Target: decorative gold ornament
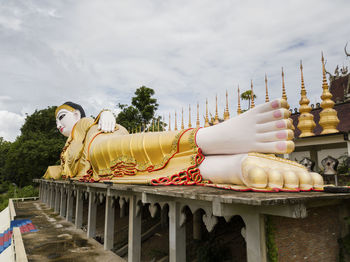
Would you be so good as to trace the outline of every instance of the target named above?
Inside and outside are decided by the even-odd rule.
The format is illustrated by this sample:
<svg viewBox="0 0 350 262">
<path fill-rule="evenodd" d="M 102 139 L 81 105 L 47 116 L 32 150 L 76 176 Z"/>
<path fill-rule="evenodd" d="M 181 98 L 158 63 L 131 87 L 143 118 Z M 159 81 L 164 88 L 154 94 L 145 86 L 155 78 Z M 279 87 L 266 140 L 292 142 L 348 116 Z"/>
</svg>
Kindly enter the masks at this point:
<svg viewBox="0 0 350 262">
<path fill-rule="evenodd" d="M 182 113 L 181 118 L 182 116 L 181 121 L 181 130 L 185 129 L 184 128 L 184 124 L 183 111 L 183 107 L 182 109 Z"/>
<path fill-rule="evenodd" d="M 297 127 L 301 132 L 300 137 L 314 136 L 314 135 L 313 131 L 316 125 L 314 121 L 314 116 L 309 112 L 312 110 L 308 103 L 310 102 L 306 95 L 307 94 L 304 83 L 302 61 L 300 61 L 301 81 L 301 98 L 299 102 L 300 106 L 299 110 L 300 114 L 298 118 L 298 123 Z"/>
<path fill-rule="evenodd" d="M 254 99 L 253 84 L 252 79 L 251 81 L 251 107 L 249 108 L 254 108 L 255 106 Z"/>
<path fill-rule="evenodd" d="M 224 121 L 228 120 L 230 117 L 228 103 L 228 92 L 226 89 L 226 106 L 224 112 Z"/>
<path fill-rule="evenodd" d="M 177 131 L 178 130 L 177 127 L 177 114 L 175 110 L 175 125 L 174 130 Z"/>
<path fill-rule="evenodd" d="M 199 128 L 200 126 L 199 111 L 199 104 L 197 101 L 197 115 L 196 124 L 196 128 Z"/>
<path fill-rule="evenodd" d="M 216 96 L 216 107 L 215 116 L 213 124 L 215 125 L 219 123 L 218 112 L 218 107 L 217 98 L 217 94 Z"/>
<path fill-rule="evenodd" d="M 240 115 L 242 113 L 240 103 L 240 90 L 238 85 L 238 101 L 237 114 Z"/>
<path fill-rule="evenodd" d="M 189 119 L 188 128 L 192 128 L 191 119 L 191 107 L 189 103 Z"/>
<path fill-rule="evenodd" d="M 265 102 L 269 102 L 268 88 L 267 81 L 268 83 L 266 72 L 265 75 L 265 85 L 266 91 Z"/>
<path fill-rule="evenodd" d="M 285 107 L 288 111 L 290 107 L 290 105 L 288 103 L 287 98 L 285 86 L 284 73 L 283 66 L 282 69 L 282 98 L 285 102 L 284 105 L 285 103 L 284 109 Z M 289 120 L 291 124 L 292 130 L 295 130 L 295 128 L 293 124 L 293 120 L 291 118 L 287 119 Z"/>
<path fill-rule="evenodd" d="M 169 112 L 169 126 L 168 131 L 171 131 L 171 115 Z"/>
<path fill-rule="evenodd" d="M 206 110 L 205 123 L 204 127 L 208 127 L 211 125 L 209 125 L 208 110 L 208 101 L 206 98 Z"/>
<path fill-rule="evenodd" d="M 337 129 L 337 125 L 339 124 L 339 120 L 337 116 L 337 111 L 333 109 L 335 102 L 331 99 L 332 95 L 329 91 L 329 89 L 326 77 L 324 61 L 323 52 L 322 53 L 322 60 L 321 58 L 322 64 L 323 82 L 322 84 L 323 92 L 321 96 L 322 101 L 321 104 L 321 108 L 323 109 L 320 113 L 320 119 L 319 124 L 322 126 L 323 130 L 320 134 L 327 134 L 340 132 Z"/>
</svg>

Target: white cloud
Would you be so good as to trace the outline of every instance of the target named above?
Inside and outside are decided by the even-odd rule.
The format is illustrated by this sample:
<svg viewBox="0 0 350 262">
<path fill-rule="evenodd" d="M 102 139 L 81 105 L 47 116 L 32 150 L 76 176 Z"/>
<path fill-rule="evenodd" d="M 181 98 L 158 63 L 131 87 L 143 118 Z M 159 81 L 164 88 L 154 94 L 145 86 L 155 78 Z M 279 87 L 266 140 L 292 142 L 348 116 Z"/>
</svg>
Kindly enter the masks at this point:
<svg viewBox="0 0 350 262">
<path fill-rule="evenodd" d="M 17 136 L 20 135 L 20 127 L 23 125 L 24 121 L 24 117 L 20 115 L 11 112 L 5 111 L 1 110 L 3 111 L 0 111 L 0 137 L 3 137 L 5 140 L 10 141 L 14 141 Z"/>
<path fill-rule="evenodd" d="M 69 100 L 82 104 L 86 109 L 88 115 L 95 114 L 102 108 L 113 107 L 119 103 L 129 103 L 135 89 L 142 85 L 155 89 L 161 115 L 187 108 L 190 103 L 194 109 L 197 101 L 201 103 L 202 116 L 205 98 L 209 99 L 210 111 L 214 111 L 215 94 L 218 94 L 220 115 L 223 107 L 225 90 L 229 90 L 231 115 L 236 111 L 236 90 L 238 83 L 243 91 L 250 88 L 250 80 L 253 79 L 258 104 L 264 101 L 264 74 L 268 74 L 271 97 L 279 97 L 281 93 L 281 66 L 285 69 L 287 93 L 291 107 L 298 107 L 300 84 L 299 59 L 303 59 L 305 80 L 309 98 L 313 104 L 321 99 L 321 71 L 320 54 L 322 49 L 325 53 L 328 71 L 333 71 L 336 65 L 348 65 L 342 48 L 349 39 L 348 12 L 350 5 L 347 1 L 276 1 L 159 1 L 35 1 L 31 2 L 13 1 L 2 4 L 5 8 L 0 11 L 0 80 L 0 110 L 9 111 L 16 114 L 31 113 L 36 109 L 41 109 L 51 105 L 58 105 Z"/>
</svg>

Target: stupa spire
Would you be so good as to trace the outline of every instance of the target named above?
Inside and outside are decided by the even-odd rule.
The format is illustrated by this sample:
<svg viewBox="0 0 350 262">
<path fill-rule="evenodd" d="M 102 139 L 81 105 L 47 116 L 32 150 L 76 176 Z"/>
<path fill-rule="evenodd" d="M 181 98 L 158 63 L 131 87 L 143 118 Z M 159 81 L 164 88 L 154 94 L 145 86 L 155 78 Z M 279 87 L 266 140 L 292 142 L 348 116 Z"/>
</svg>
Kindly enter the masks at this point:
<svg viewBox="0 0 350 262">
<path fill-rule="evenodd" d="M 240 90 L 238 85 L 238 102 L 237 113 L 239 116 L 242 112 L 241 110 L 240 99 Z"/>
<path fill-rule="evenodd" d="M 191 128 L 192 127 L 191 120 L 191 107 L 189 103 L 189 119 L 188 128 Z"/>
<path fill-rule="evenodd" d="M 214 123 L 213 124 L 215 125 L 219 123 L 218 112 L 218 107 L 217 98 L 217 94 L 216 97 L 216 107 L 215 114 Z"/>
<path fill-rule="evenodd" d="M 322 101 L 321 104 L 321 108 L 323 109 L 320 113 L 320 119 L 319 123 L 323 129 L 324 130 L 320 133 L 323 134 L 335 133 L 339 132 L 336 127 L 339 123 L 339 120 L 337 116 L 337 111 L 333 109 L 334 105 L 334 101 L 331 99 L 332 95 L 329 91 L 328 83 L 327 83 L 325 67 L 323 53 L 322 51 L 322 66 L 323 80 L 322 84 L 323 92 L 321 96 Z"/>
<path fill-rule="evenodd" d="M 200 126 L 199 111 L 199 104 L 197 101 L 197 115 L 196 124 L 196 128 L 199 128 Z"/>
<path fill-rule="evenodd" d="M 185 129 L 184 128 L 184 120 L 183 113 L 183 109 L 182 107 L 181 121 L 181 130 Z"/>
<path fill-rule="evenodd" d="M 254 108 L 255 107 L 254 98 L 253 83 L 251 79 L 251 107 L 249 108 Z"/>
<path fill-rule="evenodd" d="M 171 131 L 171 115 L 169 112 L 169 126 L 168 131 Z"/>
<path fill-rule="evenodd" d="M 178 130 L 177 127 L 177 113 L 175 110 L 175 123 L 174 130 L 177 131 Z"/>
<path fill-rule="evenodd" d="M 285 87 L 284 72 L 283 66 L 282 68 L 282 98 L 287 101 L 287 97 Z M 289 110 L 289 105 L 288 108 Z"/>
<path fill-rule="evenodd" d="M 208 101 L 206 98 L 206 110 L 205 123 L 204 127 L 207 127 L 211 125 L 209 125 L 208 110 Z"/>
<path fill-rule="evenodd" d="M 268 88 L 267 81 L 268 83 L 266 72 L 265 75 L 265 85 L 266 91 L 265 102 L 269 102 Z"/>
<path fill-rule="evenodd" d="M 299 102 L 300 106 L 299 110 L 300 114 L 298 118 L 298 123 L 297 127 L 301 132 L 300 137 L 312 136 L 314 135 L 313 131 L 316 125 L 314 121 L 314 116 L 309 112 L 312 110 L 308 103 L 310 102 L 306 95 L 306 91 L 304 83 L 302 61 L 300 61 L 301 81 L 301 98 Z"/>
<path fill-rule="evenodd" d="M 225 121 L 229 119 L 230 117 L 229 109 L 228 104 L 228 92 L 226 89 L 226 105 L 224 113 L 224 119 Z"/>
</svg>

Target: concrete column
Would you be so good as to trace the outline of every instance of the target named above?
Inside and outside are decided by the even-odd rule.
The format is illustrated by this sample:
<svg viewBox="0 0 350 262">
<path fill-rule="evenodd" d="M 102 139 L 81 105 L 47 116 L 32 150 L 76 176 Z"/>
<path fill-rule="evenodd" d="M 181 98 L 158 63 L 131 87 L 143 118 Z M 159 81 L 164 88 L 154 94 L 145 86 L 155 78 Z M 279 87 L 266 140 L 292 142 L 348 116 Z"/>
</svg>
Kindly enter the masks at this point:
<svg viewBox="0 0 350 262">
<path fill-rule="evenodd" d="M 76 193 L 76 201 L 75 226 L 78 230 L 79 229 L 82 227 L 83 221 L 83 199 L 82 190 L 79 188 L 77 188 Z"/>
<path fill-rule="evenodd" d="M 66 211 L 67 203 L 66 190 L 63 186 L 61 189 L 60 209 L 60 216 L 62 217 L 66 217 Z"/>
<path fill-rule="evenodd" d="M 55 200 L 54 211 L 55 213 L 59 213 L 60 207 L 60 200 L 61 202 L 60 193 L 60 187 L 62 186 L 56 185 L 55 188 Z"/>
<path fill-rule="evenodd" d="M 70 188 L 68 188 L 67 193 L 67 202 L 66 219 L 67 221 L 72 222 L 73 216 L 73 200 L 74 202 L 73 196 L 74 198 L 73 194 L 73 190 Z"/>
<path fill-rule="evenodd" d="M 48 206 L 50 202 L 50 192 L 48 184 L 45 184 L 45 204 Z"/>
<path fill-rule="evenodd" d="M 44 203 L 45 203 L 46 199 L 45 200 L 46 196 L 45 191 L 45 186 L 42 182 L 41 187 L 42 188 L 40 188 L 42 192 L 41 195 L 41 202 Z"/>
<path fill-rule="evenodd" d="M 48 199 L 47 188 L 46 184 L 43 184 L 43 203 L 47 204 L 48 203 Z"/>
<path fill-rule="evenodd" d="M 200 240 L 202 239 L 202 215 L 200 210 L 197 210 L 193 215 L 193 239 Z"/>
<path fill-rule="evenodd" d="M 108 196 L 108 192 L 106 197 L 105 214 L 105 219 L 104 238 L 104 249 L 106 250 L 110 250 L 113 248 L 114 244 L 114 227 L 115 207 L 115 201 L 112 196 Z"/>
<path fill-rule="evenodd" d="M 131 262 L 136 262 L 141 261 L 141 216 L 140 207 L 138 207 L 137 199 L 135 195 L 130 197 L 129 206 L 129 228 L 128 249 L 128 261 Z"/>
<path fill-rule="evenodd" d="M 350 158 L 350 141 L 347 141 L 347 147 L 348 155 Z M 350 137 L 350 134 L 349 135 Z"/>
<path fill-rule="evenodd" d="M 317 172 L 321 171 L 320 170 L 318 163 L 318 154 L 317 150 L 313 149 L 311 149 L 310 152 L 310 159 L 314 161 L 315 163 L 314 171 Z"/>
<path fill-rule="evenodd" d="M 50 208 L 54 208 L 55 198 L 55 192 L 54 188 L 55 189 L 53 185 L 50 185 L 50 202 L 49 206 Z"/>
<path fill-rule="evenodd" d="M 91 238 L 95 237 L 96 229 L 96 222 L 97 204 L 96 193 L 90 189 L 89 196 L 88 218 L 88 225 L 87 232 L 87 236 Z"/>
<path fill-rule="evenodd" d="M 247 262 L 267 262 L 266 253 L 266 247 L 265 226 L 264 215 L 257 213 L 250 212 L 243 215 L 242 216 L 246 226 L 245 235 L 246 244 L 247 252 Z"/>
<path fill-rule="evenodd" d="M 180 203 L 174 202 L 170 202 L 169 205 L 169 262 L 179 262 L 186 261 L 186 230 L 185 225 L 180 226 L 181 209 Z"/>
</svg>

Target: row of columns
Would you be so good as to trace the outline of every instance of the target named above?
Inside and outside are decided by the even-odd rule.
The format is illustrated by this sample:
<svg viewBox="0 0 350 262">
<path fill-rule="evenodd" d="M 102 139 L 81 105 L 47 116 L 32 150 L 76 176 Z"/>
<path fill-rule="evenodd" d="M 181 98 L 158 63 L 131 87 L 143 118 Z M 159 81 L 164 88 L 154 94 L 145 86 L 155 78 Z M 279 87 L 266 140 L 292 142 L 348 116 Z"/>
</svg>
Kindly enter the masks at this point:
<svg viewBox="0 0 350 262">
<path fill-rule="evenodd" d="M 186 204 L 175 199 L 168 199 L 163 200 L 157 196 L 151 197 L 140 196 L 138 192 L 117 191 L 108 186 L 105 188 L 97 188 L 92 186 L 71 184 L 40 180 L 40 200 L 62 216 L 69 222 L 73 222 L 73 206 L 75 197 L 75 218 L 74 223 L 76 228 L 81 229 L 83 222 L 83 194 L 88 194 L 88 215 L 87 236 L 91 238 L 95 237 L 97 213 L 98 196 L 104 195 L 105 201 L 104 249 L 109 250 L 113 248 L 114 242 L 115 202 L 117 198 L 128 200 L 129 204 L 129 224 L 128 247 L 128 261 L 141 261 L 141 208 L 142 204 L 150 203 L 154 208 L 156 203 L 163 203 L 163 210 L 165 201 L 169 208 L 169 261 L 186 261 L 186 228 L 184 224 L 185 220 L 183 210 L 184 206 L 188 204 L 188 200 L 184 199 Z M 263 217 L 257 213 L 247 212 L 243 210 L 243 219 L 246 226 L 245 235 L 247 250 L 247 262 L 266 261 L 265 237 Z M 210 232 L 217 222 L 217 218 L 214 214 L 216 210 L 207 205 L 202 207 L 206 213 L 204 222 Z M 197 220 L 197 222 L 201 222 L 200 212 L 192 212 L 194 215 L 194 228 Z M 192 206 L 201 207 L 203 201 L 194 201 Z M 217 215 L 228 217 L 227 214 L 216 211 Z M 198 235 L 201 230 L 195 229 L 194 232 Z M 214 202 L 209 204 L 214 206 Z"/>
</svg>

